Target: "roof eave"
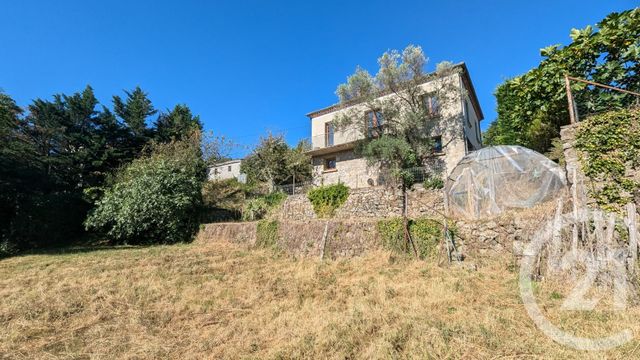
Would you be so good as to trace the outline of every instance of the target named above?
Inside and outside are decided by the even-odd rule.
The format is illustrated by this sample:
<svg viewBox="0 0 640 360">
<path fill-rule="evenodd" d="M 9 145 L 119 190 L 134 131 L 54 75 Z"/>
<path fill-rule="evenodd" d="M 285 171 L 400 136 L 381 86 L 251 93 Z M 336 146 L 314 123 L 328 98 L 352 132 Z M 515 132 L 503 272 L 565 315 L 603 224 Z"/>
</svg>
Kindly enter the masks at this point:
<svg viewBox="0 0 640 360">
<path fill-rule="evenodd" d="M 459 64 L 463 70 L 462 75 L 463 81 L 469 92 L 470 97 L 479 122 L 483 120 L 484 116 L 472 81 L 467 67 L 464 62 Z"/>
<path fill-rule="evenodd" d="M 358 104 L 361 101 L 353 101 L 342 104 L 338 103 L 324 108 L 307 113 L 305 116 L 311 119 L 323 115 L 345 108 Z M 477 103 L 477 98 L 468 74 L 468 70 L 464 62 L 453 64 L 452 68 L 456 68 L 461 69 L 463 74 L 467 77 L 469 82 L 474 101 Z M 481 109 L 479 113 L 479 118 L 483 118 Z M 433 79 L 430 78 L 422 82 L 425 83 Z M 474 107 L 477 106 L 480 110 L 479 103 L 474 105 Z M 431 75 L 436 72 L 433 72 L 426 75 Z M 385 94 L 380 95 L 384 96 Z"/>
</svg>

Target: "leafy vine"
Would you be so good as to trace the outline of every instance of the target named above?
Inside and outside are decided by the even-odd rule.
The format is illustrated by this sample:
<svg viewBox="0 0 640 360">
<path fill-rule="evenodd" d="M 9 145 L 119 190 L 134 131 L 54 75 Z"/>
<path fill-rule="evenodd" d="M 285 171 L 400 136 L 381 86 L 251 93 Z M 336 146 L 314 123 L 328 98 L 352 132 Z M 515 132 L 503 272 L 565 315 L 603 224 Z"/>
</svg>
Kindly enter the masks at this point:
<svg viewBox="0 0 640 360">
<path fill-rule="evenodd" d="M 583 172 L 592 180 L 590 191 L 590 196 L 594 198 L 598 205 L 609 211 L 620 211 L 625 204 L 632 201 L 636 191 L 640 190 L 640 182 L 632 174 L 640 168 L 640 109 L 623 109 L 594 115 L 588 118 L 581 124 L 576 137 L 576 148 L 582 152 L 581 160 Z"/>
</svg>

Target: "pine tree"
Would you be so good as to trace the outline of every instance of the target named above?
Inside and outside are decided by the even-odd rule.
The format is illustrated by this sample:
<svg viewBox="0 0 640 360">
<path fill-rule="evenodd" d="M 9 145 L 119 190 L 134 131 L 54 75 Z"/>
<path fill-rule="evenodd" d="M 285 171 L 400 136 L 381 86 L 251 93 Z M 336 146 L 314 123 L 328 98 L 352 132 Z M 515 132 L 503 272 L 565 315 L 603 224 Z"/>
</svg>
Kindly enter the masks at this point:
<svg viewBox="0 0 640 360">
<path fill-rule="evenodd" d="M 147 93 L 146 93 L 138 86 L 131 92 L 125 91 L 127 97 L 125 102 L 118 96 L 113 96 L 114 111 L 126 124 L 134 135 L 139 136 L 147 136 L 149 130 L 146 124 L 147 118 L 157 113 L 150 100 Z"/>
<path fill-rule="evenodd" d="M 20 141 L 18 132 L 20 119 L 22 111 L 11 97 L 3 93 L 0 93 L 0 256 L 7 251 L 9 230 L 10 225 L 15 215 L 15 210 L 17 203 L 18 195 L 25 187 L 24 173 L 23 168 L 28 166 L 28 162 L 23 162 L 21 158 L 25 154 L 24 143 Z"/>
<path fill-rule="evenodd" d="M 160 114 L 155 124 L 156 134 L 156 140 L 163 142 L 167 142 L 173 140 L 181 140 L 189 136 L 193 131 L 202 130 L 202 125 L 199 116 L 194 116 L 188 106 L 184 105 L 177 105 L 171 110 Z"/>
<path fill-rule="evenodd" d="M 138 156 L 144 147 L 153 136 L 153 131 L 147 127 L 147 119 L 158 112 L 153 106 L 147 94 L 138 86 L 132 92 L 125 91 L 127 97 L 124 101 L 118 96 L 113 96 L 113 105 L 115 114 L 127 125 L 129 138 L 128 143 L 129 151 L 128 155 L 132 158 Z"/>
</svg>

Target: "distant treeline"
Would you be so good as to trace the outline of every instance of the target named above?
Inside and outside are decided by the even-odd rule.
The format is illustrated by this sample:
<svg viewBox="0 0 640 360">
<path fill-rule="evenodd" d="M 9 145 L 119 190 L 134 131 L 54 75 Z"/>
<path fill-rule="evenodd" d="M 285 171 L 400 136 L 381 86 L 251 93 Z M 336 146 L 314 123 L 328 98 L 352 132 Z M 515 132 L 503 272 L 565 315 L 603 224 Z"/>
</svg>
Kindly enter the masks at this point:
<svg viewBox="0 0 640 360">
<path fill-rule="evenodd" d="M 0 93 L 0 254 L 17 250 L 64 245 L 85 235 L 83 223 L 97 198 L 101 196 L 104 184 L 115 171 L 143 154 L 150 144 L 160 144 L 178 140 L 202 129 L 202 123 L 185 104 L 163 111 L 156 110 L 147 94 L 138 87 L 131 91 L 125 91 L 125 97 L 113 96 L 111 108 L 100 104 L 89 85 L 83 91 L 69 95 L 57 94 L 50 100 L 36 99 L 25 108 L 20 108 L 8 94 Z"/>
</svg>

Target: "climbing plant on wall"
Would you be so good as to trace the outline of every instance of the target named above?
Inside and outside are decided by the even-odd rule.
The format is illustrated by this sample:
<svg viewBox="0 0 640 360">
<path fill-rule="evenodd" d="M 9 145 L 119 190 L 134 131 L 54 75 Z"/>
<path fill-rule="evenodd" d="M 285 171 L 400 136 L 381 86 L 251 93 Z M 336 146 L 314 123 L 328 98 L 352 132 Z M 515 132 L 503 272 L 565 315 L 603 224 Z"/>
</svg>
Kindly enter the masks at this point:
<svg viewBox="0 0 640 360">
<path fill-rule="evenodd" d="M 434 219 L 423 218 L 421 219 L 413 219 L 409 221 L 409 230 L 416 245 L 419 259 L 426 259 L 434 257 L 437 253 L 437 247 L 441 240 L 443 231 L 443 226 L 441 222 Z M 409 248 L 404 240 L 403 231 L 404 227 L 402 218 L 392 218 L 390 219 L 380 220 L 377 224 L 377 230 L 381 238 L 383 247 L 386 249 L 403 254 L 411 254 L 413 251 Z"/>
<path fill-rule="evenodd" d="M 640 170 L 640 109 L 625 109 L 591 116 L 582 123 L 576 137 L 576 148 L 582 152 L 581 162 L 584 173 L 591 179 L 590 194 L 600 206 L 608 210 L 619 211 L 624 205 L 633 200 L 634 194 L 640 190 L 640 180 L 631 174 Z"/>
<path fill-rule="evenodd" d="M 308 194 L 308 198 L 312 204 L 314 211 L 318 217 L 331 217 L 338 208 L 347 200 L 349 193 L 349 188 L 343 184 L 339 183 L 334 185 L 322 186 L 312 189 Z"/>
</svg>

